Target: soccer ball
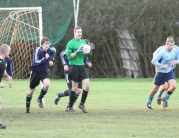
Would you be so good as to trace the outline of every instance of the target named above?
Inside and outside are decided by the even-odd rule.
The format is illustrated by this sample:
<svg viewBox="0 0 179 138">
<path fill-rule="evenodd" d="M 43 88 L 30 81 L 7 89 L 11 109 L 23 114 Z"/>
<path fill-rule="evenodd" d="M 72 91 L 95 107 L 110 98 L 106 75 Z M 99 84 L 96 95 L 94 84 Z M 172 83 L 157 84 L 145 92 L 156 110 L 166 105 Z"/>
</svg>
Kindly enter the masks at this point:
<svg viewBox="0 0 179 138">
<path fill-rule="evenodd" d="M 83 54 L 89 54 L 91 51 L 91 47 L 89 45 L 85 44 L 82 45 L 83 49 Z"/>
</svg>

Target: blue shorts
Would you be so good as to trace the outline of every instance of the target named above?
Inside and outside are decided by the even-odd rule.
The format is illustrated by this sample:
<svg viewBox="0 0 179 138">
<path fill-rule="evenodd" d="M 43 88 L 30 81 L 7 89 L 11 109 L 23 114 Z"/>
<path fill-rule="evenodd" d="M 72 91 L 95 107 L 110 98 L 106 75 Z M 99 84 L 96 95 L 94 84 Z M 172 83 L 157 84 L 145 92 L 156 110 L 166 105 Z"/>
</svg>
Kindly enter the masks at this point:
<svg viewBox="0 0 179 138">
<path fill-rule="evenodd" d="M 167 82 L 172 79 L 175 79 L 174 73 L 172 69 L 170 72 L 166 73 L 157 72 L 157 73 L 154 79 L 154 84 L 158 86 L 162 85 L 166 82 Z"/>
</svg>

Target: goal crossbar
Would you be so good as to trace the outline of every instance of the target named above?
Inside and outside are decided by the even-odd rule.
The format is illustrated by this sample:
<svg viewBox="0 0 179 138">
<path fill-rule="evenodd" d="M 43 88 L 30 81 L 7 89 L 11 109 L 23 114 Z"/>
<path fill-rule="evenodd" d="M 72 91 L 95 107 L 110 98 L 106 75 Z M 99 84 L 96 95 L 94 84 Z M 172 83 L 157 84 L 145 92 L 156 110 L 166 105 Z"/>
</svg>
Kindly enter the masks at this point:
<svg viewBox="0 0 179 138">
<path fill-rule="evenodd" d="M 13 66 L 14 78 L 29 78 L 30 66 L 31 68 L 32 62 L 32 56 L 35 49 L 37 47 L 41 45 L 40 40 L 41 40 L 43 36 L 42 29 L 43 29 L 42 24 L 42 8 L 40 7 L 15 7 L 11 8 L 0 8 L 0 44 L 7 44 L 11 46 L 11 56 L 13 63 L 12 61 Z"/>
</svg>

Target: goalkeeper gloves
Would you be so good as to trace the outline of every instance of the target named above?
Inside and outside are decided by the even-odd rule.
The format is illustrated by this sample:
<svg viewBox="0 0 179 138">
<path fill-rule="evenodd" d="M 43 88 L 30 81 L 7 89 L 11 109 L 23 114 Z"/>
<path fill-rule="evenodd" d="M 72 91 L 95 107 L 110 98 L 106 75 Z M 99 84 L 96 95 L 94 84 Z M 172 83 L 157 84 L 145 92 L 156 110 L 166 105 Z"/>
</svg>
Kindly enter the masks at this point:
<svg viewBox="0 0 179 138">
<path fill-rule="evenodd" d="M 90 46 L 91 52 L 94 48 L 95 50 L 95 45 L 92 43 L 88 42 L 88 45 Z"/>
<path fill-rule="evenodd" d="M 76 53 L 83 52 L 83 45 L 84 44 L 80 45 L 81 46 L 77 49 Z"/>
</svg>

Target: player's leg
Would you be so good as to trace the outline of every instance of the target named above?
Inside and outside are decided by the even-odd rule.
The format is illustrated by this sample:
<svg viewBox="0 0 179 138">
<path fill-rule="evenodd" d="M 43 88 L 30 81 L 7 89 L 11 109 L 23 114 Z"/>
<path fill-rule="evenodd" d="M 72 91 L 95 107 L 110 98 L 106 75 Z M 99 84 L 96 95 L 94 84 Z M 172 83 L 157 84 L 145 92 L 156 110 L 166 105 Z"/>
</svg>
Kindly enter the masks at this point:
<svg viewBox="0 0 179 138">
<path fill-rule="evenodd" d="M 83 65 L 80 70 L 81 70 L 81 74 L 80 75 L 83 85 L 83 90 L 80 104 L 77 106 L 85 113 L 87 113 L 87 111 L 84 104 L 85 104 L 88 94 L 90 86 L 89 77 L 85 67 Z"/>
<path fill-rule="evenodd" d="M 78 88 L 75 93 L 74 98 L 74 103 L 75 103 L 79 96 L 82 90 L 82 82 L 79 82 L 78 84 Z"/>
<path fill-rule="evenodd" d="M 85 113 L 87 113 L 87 111 L 84 104 L 85 104 L 88 94 L 90 86 L 89 79 L 88 77 L 87 79 L 85 79 L 82 81 L 84 86 L 84 88 L 82 94 L 81 101 L 79 105 L 77 106 Z"/>
<path fill-rule="evenodd" d="M 42 88 L 40 93 L 37 99 L 38 104 L 39 102 L 39 107 L 41 108 L 45 108 L 44 107 L 42 100 L 42 97 L 43 99 L 46 94 L 49 88 L 50 84 L 50 72 L 48 71 L 43 72 L 39 73 L 39 77 L 43 84 L 43 88 Z"/>
<path fill-rule="evenodd" d="M 169 87 L 167 91 L 161 99 L 162 103 L 162 106 L 163 108 L 168 107 L 168 101 L 170 97 L 176 88 L 177 87 L 176 80 L 174 79 L 172 79 L 168 81 Z"/>
<path fill-rule="evenodd" d="M 68 73 L 65 73 L 65 78 L 67 85 L 69 89 L 62 92 L 60 92 L 56 93 L 56 94 L 55 98 L 54 103 L 57 105 L 61 97 L 69 96 L 70 95 L 70 91 L 72 87 L 72 84 L 68 77 Z"/>
<path fill-rule="evenodd" d="M 75 111 L 73 108 L 75 96 L 75 93 L 78 88 L 78 82 L 72 81 L 72 88 L 70 93 L 69 100 L 70 100 L 69 103 L 68 113 L 74 113 Z"/>
<path fill-rule="evenodd" d="M 156 92 L 158 91 L 159 87 L 165 83 L 166 82 L 165 77 L 166 79 L 166 74 L 164 73 L 157 72 L 156 76 L 155 76 L 154 80 L 153 84 L 154 83 L 152 90 L 151 90 L 147 99 L 147 104 L 146 104 L 148 109 L 153 109 L 151 105 L 152 103 L 152 101 Z"/>
<path fill-rule="evenodd" d="M 74 98 L 73 104 L 74 103 L 75 103 L 79 96 L 82 90 L 82 82 L 79 82 L 78 84 L 78 88 L 75 93 Z M 68 105 L 66 107 L 65 111 L 68 111 L 69 106 L 69 102 Z M 69 100 L 70 102 L 70 98 L 69 96 Z"/>
<path fill-rule="evenodd" d="M 32 98 L 32 96 L 34 92 L 36 87 L 39 83 L 40 79 L 39 81 L 39 78 L 36 73 L 32 72 L 30 74 L 30 82 L 29 89 L 26 95 L 26 108 L 25 113 L 30 113 L 30 106 Z"/>
<path fill-rule="evenodd" d="M 50 85 L 50 79 L 47 78 L 42 81 L 43 83 L 43 88 L 42 88 L 37 100 L 38 104 L 39 102 L 39 107 L 41 108 L 45 108 L 44 107 L 42 100 L 42 97 L 43 99 L 46 94 Z"/>
<path fill-rule="evenodd" d="M 26 100 L 26 108 L 25 113 L 30 113 L 30 107 L 32 96 L 35 90 L 35 88 L 33 89 L 29 89 L 28 93 L 27 91 Z"/>
<path fill-rule="evenodd" d="M 162 103 L 161 102 L 162 108 L 168 107 L 168 99 L 169 99 L 171 95 L 174 91 L 176 88 L 176 82 L 173 70 L 170 71 L 170 72 L 166 74 L 166 80 L 168 83 L 169 87 L 166 93 L 161 99 Z"/>
<path fill-rule="evenodd" d="M 55 100 L 54 101 L 55 105 L 57 105 L 60 99 L 60 98 L 65 97 L 70 95 L 70 90 L 64 90 L 66 91 L 56 93 Z"/>
<path fill-rule="evenodd" d="M 161 97 L 162 95 L 165 91 L 166 90 L 168 89 L 168 83 L 166 82 L 162 85 L 161 85 L 157 93 L 157 104 L 159 104 L 160 106 L 161 102 Z"/>
<path fill-rule="evenodd" d="M 80 76 L 79 71 L 80 73 L 80 67 L 78 66 L 73 65 L 75 66 L 70 66 L 69 81 L 70 79 L 72 83 L 72 87 L 70 91 L 69 102 L 68 114 L 69 113 L 74 113 L 75 112 L 73 108 L 74 103 L 74 99 L 76 98 L 74 98 L 75 92 L 76 92 L 78 88 L 78 84 L 80 81 L 79 74 Z"/>
<path fill-rule="evenodd" d="M 153 88 L 152 89 L 149 94 L 148 98 L 147 99 L 147 108 L 149 109 L 153 109 L 151 105 L 152 103 L 152 101 L 156 92 L 157 92 L 160 86 L 158 86 L 154 84 Z"/>
</svg>

